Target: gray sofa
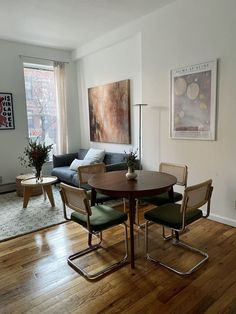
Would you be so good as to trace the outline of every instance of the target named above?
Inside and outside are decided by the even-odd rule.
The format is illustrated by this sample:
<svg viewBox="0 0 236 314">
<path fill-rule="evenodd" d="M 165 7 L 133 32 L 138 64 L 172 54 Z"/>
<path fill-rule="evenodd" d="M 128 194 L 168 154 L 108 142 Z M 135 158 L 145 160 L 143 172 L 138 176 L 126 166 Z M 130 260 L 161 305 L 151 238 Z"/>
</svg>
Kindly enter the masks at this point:
<svg viewBox="0 0 236 314">
<path fill-rule="evenodd" d="M 52 175 L 57 177 L 59 182 L 63 182 L 68 184 L 74 186 L 78 187 L 79 185 L 78 176 L 76 171 L 70 169 L 69 167 L 72 162 L 75 158 L 78 159 L 83 160 L 85 156 L 89 149 L 79 149 L 79 151 L 75 153 L 72 153 L 60 155 L 53 155 L 53 169 L 51 173 Z M 122 153 L 116 153 L 106 152 L 103 161 L 106 166 L 106 171 L 126 170 L 127 166 L 124 158 L 126 154 Z M 139 165 L 138 160 L 136 168 L 138 169 Z"/>
</svg>

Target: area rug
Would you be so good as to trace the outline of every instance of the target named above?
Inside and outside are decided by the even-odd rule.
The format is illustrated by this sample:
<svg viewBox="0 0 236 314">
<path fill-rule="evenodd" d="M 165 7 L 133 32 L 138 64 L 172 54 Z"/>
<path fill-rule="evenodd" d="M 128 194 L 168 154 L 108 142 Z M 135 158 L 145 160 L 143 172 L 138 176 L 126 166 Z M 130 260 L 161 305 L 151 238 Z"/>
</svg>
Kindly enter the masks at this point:
<svg viewBox="0 0 236 314">
<path fill-rule="evenodd" d="M 53 192 L 55 203 L 55 207 L 51 207 L 50 203 L 48 199 L 44 200 L 43 195 L 37 196 L 32 196 L 29 201 L 27 208 L 22 208 L 23 202 L 23 198 L 16 195 L 16 192 L 13 192 L 0 195 L 0 242 L 22 235 L 45 228 L 51 226 L 66 222 L 63 215 L 63 208 L 62 203 L 58 189 L 53 187 Z"/>
<path fill-rule="evenodd" d="M 22 207 L 23 203 L 23 197 L 16 196 L 16 192 L 13 192 L 4 194 L 0 194 L 0 242 L 8 240 L 23 235 L 49 227 L 63 223 L 67 222 L 64 218 L 63 211 L 63 207 L 58 187 L 54 186 L 53 189 L 53 194 L 55 202 L 55 207 L 51 207 L 50 203 L 47 197 L 45 201 L 43 195 L 35 196 L 31 197 L 27 206 L 25 209 Z M 118 206 L 123 203 L 121 199 L 111 200 L 113 201 L 106 202 L 107 205 L 114 206 Z M 70 209 L 67 209 L 68 217 L 70 216 Z"/>
</svg>

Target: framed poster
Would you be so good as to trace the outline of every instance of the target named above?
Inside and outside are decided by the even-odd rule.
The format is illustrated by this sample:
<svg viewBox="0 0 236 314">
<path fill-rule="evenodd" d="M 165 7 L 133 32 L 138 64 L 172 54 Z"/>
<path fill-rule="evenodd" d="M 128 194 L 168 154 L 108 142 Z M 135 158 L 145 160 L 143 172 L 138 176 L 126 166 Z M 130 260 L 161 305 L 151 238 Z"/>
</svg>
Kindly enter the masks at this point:
<svg viewBox="0 0 236 314">
<path fill-rule="evenodd" d="M 171 132 L 171 137 L 175 139 L 190 139 L 211 140 L 215 140 L 215 129 L 216 107 L 216 93 L 217 71 L 217 60 L 212 60 L 212 61 L 201 63 L 194 65 L 179 68 L 171 71 Z"/>
<path fill-rule="evenodd" d="M 97 142 L 125 144 L 131 144 L 130 117 L 130 80 L 124 80 L 104 85 L 95 87 L 93 87 L 88 89 L 89 116 L 90 128 L 90 141 Z"/>
<path fill-rule="evenodd" d="M 6 93 L 0 92 L 0 130 L 6 130 L 13 129 L 15 128 L 14 124 L 13 105 L 12 94 L 10 93 Z"/>
</svg>

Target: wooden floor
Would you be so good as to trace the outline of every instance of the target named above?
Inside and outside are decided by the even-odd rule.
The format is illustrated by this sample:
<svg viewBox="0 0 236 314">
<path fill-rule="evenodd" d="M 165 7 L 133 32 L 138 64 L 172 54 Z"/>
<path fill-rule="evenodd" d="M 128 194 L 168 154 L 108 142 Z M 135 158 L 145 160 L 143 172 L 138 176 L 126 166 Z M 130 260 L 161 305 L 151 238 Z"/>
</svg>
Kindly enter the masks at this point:
<svg viewBox="0 0 236 314">
<path fill-rule="evenodd" d="M 86 234 L 77 224 L 70 222 L 4 242 L 0 243 L 0 313 L 103 313 L 196 313 L 236 313 L 236 228 L 208 220 L 202 220 L 192 225 L 190 230 L 180 237 L 199 248 L 207 251 L 210 256 L 209 261 L 193 275 L 186 277 L 181 277 L 144 259 L 144 238 L 143 231 L 136 232 L 135 240 L 136 258 L 136 268 L 132 272 L 129 265 L 125 266 L 102 279 L 95 282 L 89 282 L 68 266 L 67 259 L 69 255 L 86 246 Z M 156 248 L 153 253 L 183 268 L 190 265 L 196 258 L 173 247 L 167 242 L 163 243 L 160 232 L 160 228 L 153 225 L 150 229 L 151 247 Z M 105 231 L 104 236 L 105 247 L 112 245 L 112 252 L 118 253 L 123 249 L 122 244 L 123 229 L 119 227 L 112 231 Z M 91 264 L 98 268 L 98 260 L 105 260 L 108 255 L 95 254 Z"/>
</svg>

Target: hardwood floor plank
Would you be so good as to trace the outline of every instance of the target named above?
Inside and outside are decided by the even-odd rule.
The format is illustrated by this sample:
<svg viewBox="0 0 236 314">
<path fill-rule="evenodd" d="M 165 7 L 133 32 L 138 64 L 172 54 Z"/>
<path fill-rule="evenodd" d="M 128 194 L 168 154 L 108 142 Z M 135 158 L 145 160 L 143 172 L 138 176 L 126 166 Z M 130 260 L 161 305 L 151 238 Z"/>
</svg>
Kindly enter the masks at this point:
<svg viewBox="0 0 236 314">
<path fill-rule="evenodd" d="M 215 313 L 224 314 L 235 314 L 236 312 L 236 283 L 235 283 L 231 286 L 230 286 L 228 290 L 223 294 L 219 298 L 211 307 L 210 306 L 206 312 L 206 314 L 211 314 Z"/>
<path fill-rule="evenodd" d="M 144 235 L 143 231 L 136 232 L 135 242 L 136 260 L 136 268 L 133 270 L 127 265 L 98 281 L 94 282 L 88 282 L 67 265 L 67 257 L 87 245 L 87 237 L 83 229 L 73 222 L 60 225 L 4 242 L 0 243 L 0 313 L 58 313 L 172 313 L 176 314 L 197 313 L 236 313 L 236 271 L 235 267 L 236 253 L 236 229 L 210 220 L 202 220 L 192 225 L 189 231 L 181 236 L 183 240 L 199 248 L 207 251 L 210 257 L 208 262 L 195 273 L 190 276 L 181 277 L 149 261 L 144 258 Z M 152 227 L 150 233 L 150 243 L 154 253 L 174 263 L 180 264 L 185 267 L 196 260 L 196 257 L 171 247 L 169 243 L 163 243 L 161 236 L 161 227 Z M 123 228 L 116 228 L 116 230 L 104 232 L 104 247 L 112 245 L 110 259 L 122 250 L 121 242 L 123 238 Z M 93 267 L 99 267 L 99 260 L 108 260 L 107 256 L 100 253 L 90 259 Z"/>
</svg>

